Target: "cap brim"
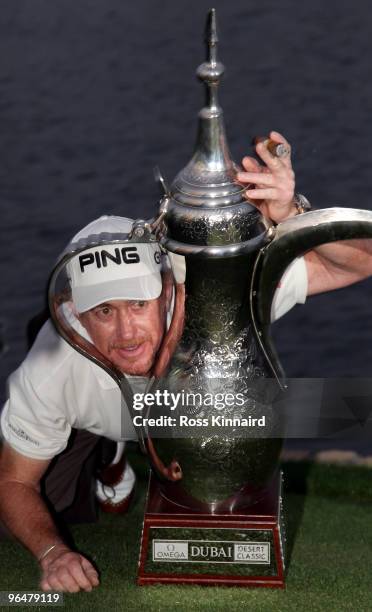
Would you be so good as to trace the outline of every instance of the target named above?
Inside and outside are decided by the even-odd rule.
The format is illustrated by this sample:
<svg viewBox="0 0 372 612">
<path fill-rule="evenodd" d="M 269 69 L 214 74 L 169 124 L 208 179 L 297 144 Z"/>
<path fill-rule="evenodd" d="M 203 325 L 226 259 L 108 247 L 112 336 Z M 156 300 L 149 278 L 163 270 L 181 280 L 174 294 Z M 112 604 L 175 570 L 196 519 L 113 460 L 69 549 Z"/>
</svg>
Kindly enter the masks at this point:
<svg viewBox="0 0 372 612">
<path fill-rule="evenodd" d="M 161 295 L 162 289 L 161 275 L 155 274 L 134 278 L 122 280 L 115 280 L 86 287 L 76 287 L 72 289 L 72 297 L 77 311 L 81 313 L 89 310 L 105 302 L 116 300 L 149 300 L 156 299 Z"/>
</svg>

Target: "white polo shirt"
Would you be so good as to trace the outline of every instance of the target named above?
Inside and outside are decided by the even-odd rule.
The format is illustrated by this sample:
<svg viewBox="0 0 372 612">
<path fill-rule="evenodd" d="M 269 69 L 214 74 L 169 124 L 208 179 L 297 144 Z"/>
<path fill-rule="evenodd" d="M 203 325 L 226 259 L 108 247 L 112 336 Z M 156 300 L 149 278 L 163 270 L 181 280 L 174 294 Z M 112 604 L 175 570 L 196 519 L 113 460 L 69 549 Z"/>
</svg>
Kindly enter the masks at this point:
<svg viewBox="0 0 372 612">
<path fill-rule="evenodd" d="M 72 428 L 83 429 L 116 441 L 137 439 L 135 431 L 127 408 L 117 384 L 107 372 L 79 353 L 60 337 L 49 319 L 40 331 L 32 348 L 21 365 L 8 379 L 8 399 L 4 406 L 1 416 L 1 428 L 3 437 L 19 453 L 36 459 L 50 459 L 65 449 Z M 296 304 L 305 302 L 307 293 L 307 278 L 306 265 L 303 258 L 299 258 L 290 265 L 282 279 L 274 297 L 272 311 L 272 321 L 278 319 Z M 148 379 L 144 377 L 129 377 L 134 392 L 144 392 Z"/>
</svg>

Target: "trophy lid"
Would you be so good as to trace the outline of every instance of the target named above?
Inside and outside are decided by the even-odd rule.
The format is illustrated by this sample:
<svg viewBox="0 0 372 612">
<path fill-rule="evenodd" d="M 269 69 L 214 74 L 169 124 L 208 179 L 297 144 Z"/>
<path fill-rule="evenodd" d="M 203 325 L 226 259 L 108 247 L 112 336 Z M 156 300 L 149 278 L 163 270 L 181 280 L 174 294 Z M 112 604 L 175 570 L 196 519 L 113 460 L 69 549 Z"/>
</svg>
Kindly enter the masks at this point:
<svg viewBox="0 0 372 612">
<path fill-rule="evenodd" d="M 238 193 L 243 196 L 244 188 L 236 182 L 237 167 L 231 158 L 226 136 L 223 117 L 223 111 L 218 102 L 218 89 L 220 81 L 225 69 L 223 64 L 217 60 L 217 45 L 218 41 L 215 9 L 211 9 L 208 15 L 206 27 L 207 61 L 203 62 L 197 69 L 196 73 L 199 79 L 204 83 L 206 91 L 206 106 L 199 111 L 199 123 L 197 137 L 193 155 L 186 167 L 182 169 L 176 177 L 171 187 L 172 197 L 181 202 L 196 206 L 203 206 L 214 207 L 222 205 L 227 206 L 236 200 Z M 218 199 L 222 197 L 223 203 Z"/>
<path fill-rule="evenodd" d="M 218 89 L 220 80 L 224 72 L 224 65 L 217 60 L 217 45 L 218 41 L 215 9 L 210 9 L 206 26 L 207 60 L 198 67 L 196 74 L 205 85 L 206 93 L 206 104 L 198 113 L 199 122 L 196 142 L 193 155 L 190 161 L 176 176 L 167 195 L 169 199 L 164 219 L 166 228 L 162 242 L 169 250 L 184 254 L 227 255 L 229 251 L 233 255 L 245 243 L 245 250 L 254 250 L 262 241 L 267 229 L 268 224 L 256 207 L 247 202 L 245 195 L 245 187 L 238 183 L 236 176 L 238 168 L 231 158 L 225 132 L 222 109 L 218 102 Z"/>
</svg>

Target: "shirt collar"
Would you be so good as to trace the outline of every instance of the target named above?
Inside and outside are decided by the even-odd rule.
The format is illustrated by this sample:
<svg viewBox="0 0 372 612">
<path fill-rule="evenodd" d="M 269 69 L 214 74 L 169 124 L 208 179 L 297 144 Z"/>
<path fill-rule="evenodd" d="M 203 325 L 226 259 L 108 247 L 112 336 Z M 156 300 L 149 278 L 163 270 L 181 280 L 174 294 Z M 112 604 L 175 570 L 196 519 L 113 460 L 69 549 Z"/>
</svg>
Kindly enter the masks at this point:
<svg viewBox="0 0 372 612">
<path fill-rule="evenodd" d="M 117 383 L 111 375 L 106 372 L 103 368 L 92 362 L 92 364 L 94 367 L 94 372 L 101 387 L 106 390 L 115 389 L 120 389 Z M 149 377 L 141 376 L 134 376 L 126 375 L 126 379 L 127 379 L 134 393 L 139 392 L 144 392 L 149 380 Z"/>
</svg>

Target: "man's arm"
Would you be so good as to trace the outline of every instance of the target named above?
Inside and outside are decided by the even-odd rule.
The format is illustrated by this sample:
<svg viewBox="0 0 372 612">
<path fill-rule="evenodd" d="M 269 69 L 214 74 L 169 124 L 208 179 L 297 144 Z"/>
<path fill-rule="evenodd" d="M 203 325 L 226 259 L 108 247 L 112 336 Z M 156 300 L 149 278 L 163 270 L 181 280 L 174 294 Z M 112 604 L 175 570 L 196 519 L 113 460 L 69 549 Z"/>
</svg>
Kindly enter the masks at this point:
<svg viewBox="0 0 372 612">
<path fill-rule="evenodd" d="M 244 184 L 251 186 L 246 193 L 247 199 L 257 206 L 266 217 L 278 223 L 298 214 L 293 201 L 295 181 L 290 156 L 279 158 L 273 156 L 267 149 L 263 141 L 256 145 L 256 151 L 266 165 L 260 165 L 254 158 L 245 157 L 242 162 L 245 172 L 238 173 L 238 180 Z M 305 259 L 308 277 L 308 295 L 320 293 L 347 286 L 364 279 L 372 275 L 372 239 L 350 240 L 331 243 L 317 247 L 305 255 Z M 270 139 L 276 142 L 285 144 L 290 149 L 290 145 L 279 132 L 270 132 Z"/>
<path fill-rule="evenodd" d="M 9 444 L 5 443 L 1 449 L 0 462 L 0 517 L 7 527 L 40 562 L 42 573 L 40 585 L 43 590 L 54 590 L 76 592 L 80 590 L 91 591 L 93 587 L 99 584 L 98 575 L 91 563 L 80 554 L 72 551 L 64 542 L 59 533 L 47 508 L 40 495 L 40 481 L 48 466 L 51 461 L 33 459 L 22 455 L 14 450 Z"/>
<path fill-rule="evenodd" d="M 344 287 L 364 279 L 372 275 L 372 239 L 366 239 L 364 240 L 350 240 L 331 243 L 320 246 L 313 250 L 308 252 L 305 256 L 308 278 L 308 295 L 312 295 L 339 288 Z"/>
</svg>

